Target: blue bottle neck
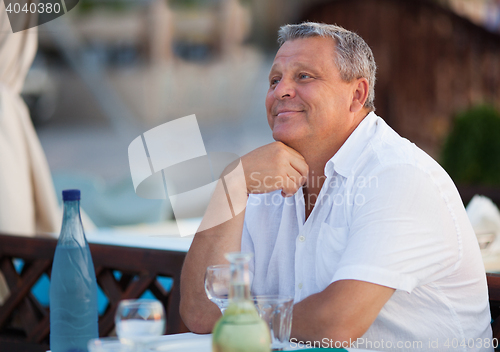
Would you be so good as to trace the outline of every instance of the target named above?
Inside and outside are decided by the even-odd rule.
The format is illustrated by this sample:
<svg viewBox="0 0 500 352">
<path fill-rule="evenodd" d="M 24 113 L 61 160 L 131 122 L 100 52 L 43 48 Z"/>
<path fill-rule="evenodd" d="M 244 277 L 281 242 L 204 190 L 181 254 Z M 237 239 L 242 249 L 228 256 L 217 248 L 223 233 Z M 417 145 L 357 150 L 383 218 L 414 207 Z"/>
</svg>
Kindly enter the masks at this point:
<svg viewBox="0 0 500 352">
<path fill-rule="evenodd" d="M 59 240 L 59 244 L 72 247 L 83 247 L 87 244 L 80 215 L 80 200 L 75 200 L 73 201 L 64 201 L 64 209 L 62 226 Z"/>
</svg>

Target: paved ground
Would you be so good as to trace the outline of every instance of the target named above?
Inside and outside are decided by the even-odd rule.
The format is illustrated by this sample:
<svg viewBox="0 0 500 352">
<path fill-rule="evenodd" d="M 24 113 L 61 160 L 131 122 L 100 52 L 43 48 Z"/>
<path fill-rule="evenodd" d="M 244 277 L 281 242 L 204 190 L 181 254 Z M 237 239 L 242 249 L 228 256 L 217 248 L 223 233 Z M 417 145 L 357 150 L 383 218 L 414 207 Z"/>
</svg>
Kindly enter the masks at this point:
<svg viewBox="0 0 500 352">
<path fill-rule="evenodd" d="M 216 93 L 203 104 L 195 106 L 189 103 L 189 94 L 198 85 L 205 85 L 205 90 L 196 94 L 203 94 L 214 89 L 209 77 L 201 80 L 199 68 L 189 75 L 190 70 L 186 67 L 182 74 L 184 82 L 185 96 L 173 97 L 177 102 L 174 110 L 168 108 L 173 102 L 162 102 L 165 108 L 161 109 L 170 113 L 161 118 L 138 117 L 140 124 L 127 133 L 122 133 L 111 125 L 95 99 L 75 73 L 67 69 L 61 72 L 53 72 L 59 87 L 58 105 L 54 117 L 36 128 L 52 172 L 75 172 L 100 176 L 107 180 L 111 181 L 130 176 L 129 171 L 127 151 L 131 141 L 141 133 L 160 124 L 173 119 L 196 113 L 207 151 L 230 151 L 241 155 L 259 146 L 272 141 L 271 135 L 266 119 L 264 104 L 264 99 L 267 89 L 268 61 L 253 65 L 253 75 L 262 77 L 262 82 L 256 80 L 239 83 L 239 96 L 229 96 L 223 91 L 218 99 Z M 225 77 L 229 82 L 225 85 L 219 83 L 220 90 L 236 90 L 231 85 L 235 78 L 243 74 L 232 69 Z M 140 104 L 132 105 L 126 95 L 134 92 L 129 91 L 120 95 L 133 111 L 144 110 Z M 205 75 L 217 76 L 217 70 L 213 70 Z M 123 75 L 118 80 L 123 84 Z M 130 85 L 138 84 L 133 80 Z M 220 73 L 225 69 L 219 68 Z M 176 83 L 168 82 L 171 86 Z"/>
<path fill-rule="evenodd" d="M 206 72 L 200 77 L 200 68 L 193 70 L 185 67 L 174 75 L 168 74 L 165 91 L 171 91 L 177 80 L 183 80 L 185 95 L 179 94 L 164 98 L 160 95 L 162 105 L 157 116 L 151 114 L 152 109 L 142 115 L 143 109 L 151 108 L 147 103 L 151 97 L 144 93 L 144 100 L 137 98 L 130 86 L 137 90 L 137 72 L 127 81 L 127 72 L 112 82 L 117 85 L 120 96 L 141 123 L 125 132 L 109 121 L 96 100 L 76 74 L 68 69 L 51 73 L 58 85 L 58 104 L 53 118 L 37 127 L 37 132 L 56 183 L 56 191 L 76 185 L 86 196 L 81 205 L 98 226 L 126 225 L 154 221 L 172 217 L 169 202 L 145 200 L 136 196 L 132 185 L 128 160 L 128 145 L 140 134 L 167 121 L 196 113 L 207 152 L 226 151 L 242 155 L 273 140 L 266 119 L 264 100 L 267 89 L 268 61 L 262 61 L 254 64 L 251 72 L 238 72 L 244 65 L 228 70 L 222 65 Z M 192 104 L 193 97 L 210 93 L 210 97 Z M 239 82 L 237 77 L 247 77 Z M 218 83 L 214 83 L 214 77 L 218 77 Z M 248 79 L 253 75 L 255 79 Z"/>
</svg>

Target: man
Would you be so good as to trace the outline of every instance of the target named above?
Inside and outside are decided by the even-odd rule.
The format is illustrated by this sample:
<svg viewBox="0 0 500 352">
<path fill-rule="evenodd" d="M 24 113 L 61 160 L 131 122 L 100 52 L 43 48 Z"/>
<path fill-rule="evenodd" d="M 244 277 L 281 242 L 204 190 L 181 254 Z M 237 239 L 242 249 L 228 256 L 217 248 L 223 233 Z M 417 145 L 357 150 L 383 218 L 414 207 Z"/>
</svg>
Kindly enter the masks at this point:
<svg viewBox="0 0 500 352">
<path fill-rule="evenodd" d="M 247 184 L 240 194 L 244 200 L 249 193 L 246 210 L 222 225 L 197 233 L 184 265 L 181 286 L 181 315 L 192 332 L 209 333 L 221 313 L 206 297 L 203 288 L 203 276 L 206 266 L 225 262 L 223 254 L 232 251 L 252 251 L 255 255 L 251 266 L 253 294 L 288 294 L 295 298 L 291 341 L 331 341 L 362 348 L 401 350 L 463 349 L 470 338 L 472 350 L 492 350 L 490 320 L 485 274 L 476 239 L 454 184 L 441 167 L 421 150 L 395 133 L 374 111 L 375 64 L 371 50 L 359 36 L 340 27 L 314 23 L 282 26 L 279 33 L 280 48 L 275 58 L 269 77 L 269 89 L 266 99 L 267 118 L 276 142 L 257 149 L 241 158 Z M 217 207 L 217 199 L 212 199 L 209 209 Z"/>
</svg>

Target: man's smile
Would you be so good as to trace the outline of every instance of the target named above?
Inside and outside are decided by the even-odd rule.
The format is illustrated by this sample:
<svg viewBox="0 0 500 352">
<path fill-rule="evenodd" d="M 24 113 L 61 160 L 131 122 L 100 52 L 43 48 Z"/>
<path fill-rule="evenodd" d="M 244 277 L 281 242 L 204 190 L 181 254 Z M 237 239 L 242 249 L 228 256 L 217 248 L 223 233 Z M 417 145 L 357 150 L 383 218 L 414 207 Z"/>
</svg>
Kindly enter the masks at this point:
<svg viewBox="0 0 500 352">
<path fill-rule="evenodd" d="M 292 110 L 284 109 L 279 111 L 274 115 L 277 117 L 288 117 L 294 114 L 303 112 L 305 110 Z"/>
</svg>

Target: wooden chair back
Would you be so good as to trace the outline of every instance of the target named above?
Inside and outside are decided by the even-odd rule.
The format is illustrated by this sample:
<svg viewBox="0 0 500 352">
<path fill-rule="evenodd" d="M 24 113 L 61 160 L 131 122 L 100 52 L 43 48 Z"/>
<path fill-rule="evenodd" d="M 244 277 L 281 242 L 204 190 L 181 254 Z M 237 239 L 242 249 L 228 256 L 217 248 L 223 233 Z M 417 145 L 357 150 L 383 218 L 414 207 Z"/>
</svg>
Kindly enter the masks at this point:
<svg viewBox="0 0 500 352">
<path fill-rule="evenodd" d="M 493 339 L 494 338 L 500 339 L 500 274 L 486 273 L 488 289 L 490 308 L 492 320 Z"/>
<path fill-rule="evenodd" d="M 181 269 L 186 253 L 181 252 L 96 244 L 90 244 L 98 284 L 110 302 L 99 319 L 99 336 L 106 336 L 114 330 L 114 317 L 119 301 L 123 299 L 139 298 L 147 289 L 164 305 L 167 316 L 167 334 L 188 332 L 179 315 L 180 292 L 179 287 Z M 57 243 L 55 239 L 13 236 L 0 234 L 0 270 L 4 277 L 10 293 L 0 307 L 0 351 L 19 352 L 35 352 L 48 350 L 50 328 L 48 308 L 43 306 L 32 293 L 32 288 L 45 273 L 50 278 L 53 257 Z M 170 277 L 174 284 L 168 292 L 158 281 L 158 277 Z M 25 263 L 19 272 L 12 263 L 14 259 L 20 259 Z M 121 274 L 118 280 L 115 274 L 118 270 Z"/>
</svg>

